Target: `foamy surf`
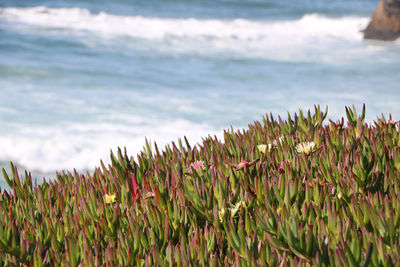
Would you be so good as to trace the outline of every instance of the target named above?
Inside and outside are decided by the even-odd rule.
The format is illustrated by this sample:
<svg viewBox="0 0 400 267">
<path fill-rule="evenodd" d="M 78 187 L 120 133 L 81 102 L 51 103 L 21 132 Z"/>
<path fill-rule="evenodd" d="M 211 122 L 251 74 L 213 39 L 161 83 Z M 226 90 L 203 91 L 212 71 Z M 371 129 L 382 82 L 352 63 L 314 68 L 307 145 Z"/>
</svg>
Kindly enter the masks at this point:
<svg viewBox="0 0 400 267">
<path fill-rule="evenodd" d="M 368 18 L 360 17 L 329 18 L 316 14 L 308 14 L 297 20 L 273 22 L 267 21 L 254 21 L 243 19 L 224 20 L 218 19 L 197 19 L 193 18 L 183 19 L 172 19 L 135 16 L 120 16 L 101 12 L 96 14 L 82 8 L 51 8 L 40 6 L 39 7 L 21 8 L 10 7 L 6 8 L 0 8 L 0 19 L 11 22 L 19 22 L 27 25 L 43 27 L 47 29 L 89 32 L 112 36 L 129 36 L 137 38 L 158 39 L 174 36 L 184 38 L 194 37 L 217 38 L 227 38 L 239 40 L 256 41 L 267 39 L 272 39 L 279 36 L 291 39 L 301 36 L 306 37 L 316 37 L 320 38 L 327 37 L 354 40 L 360 39 L 360 32 L 366 25 Z"/>
<path fill-rule="evenodd" d="M 51 8 L 40 6 L 39 7 L 21 8 L 10 7 L 0 9 L 0 20 L 10 23 L 9 28 L 40 34 L 69 34 L 73 35 L 90 34 L 105 38 L 126 37 L 163 42 L 167 44 L 170 50 L 211 52 L 228 50 L 230 52 L 248 52 L 253 51 L 253 55 L 257 56 L 274 53 L 280 57 L 289 59 L 299 53 L 324 52 L 340 42 L 344 42 L 349 44 L 360 43 L 362 39 L 361 31 L 368 24 L 368 17 L 351 17 L 331 18 L 316 14 L 307 14 L 298 20 L 276 21 L 259 21 L 243 19 L 224 20 L 220 19 L 200 19 L 190 18 L 186 19 L 146 17 L 138 16 L 119 16 L 103 12 L 93 13 L 86 9 L 80 8 Z"/>
<path fill-rule="evenodd" d="M 196 144 L 213 132 L 221 138 L 222 132 L 208 125 L 197 124 L 181 119 L 150 124 L 144 126 L 111 124 L 102 122 L 90 124 L 75 124 L 64 127 L 50 126 L 41 126 L 40 129 L 25 126 L 21 126 L 20 131 L 9 135 L 3 133 L 0 137 L 0 162 L 12 161 L 28 169 L 43 173 L 65 170 L 71 171 L 75 169 L 82 171 L 88 170 L 92 171 L 94 167 L 100 165 L 100 159 L 109 164 L 109 154 L 111 149 L 115 152 L 118 147 L 122 148 L 126 147 L 130 155 L 134 156 L 142 151 L 145 144 L 145 137 L 152 142 L 156 142 L 160 150 L 164 150 L 164 146 L 183 137 L 184 132 L 191 144 Z"/>
</svg>

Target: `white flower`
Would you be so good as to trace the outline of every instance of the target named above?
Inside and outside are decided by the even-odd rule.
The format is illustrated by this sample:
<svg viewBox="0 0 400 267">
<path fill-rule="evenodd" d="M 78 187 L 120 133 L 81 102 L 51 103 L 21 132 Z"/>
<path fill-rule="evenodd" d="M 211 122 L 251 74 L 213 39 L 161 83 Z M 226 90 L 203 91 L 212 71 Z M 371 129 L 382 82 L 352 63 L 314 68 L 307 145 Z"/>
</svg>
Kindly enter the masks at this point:
<svg viewBox="0 0 400 267">
<path fill-rule="evenodd" d="M 279 140 L 275 140 L 271 143 L 273 144 L 262 144 L 257 146 L 257 148 L 258 148 L 260 152 L 265 154 L 267 152 L 265 151 L 271 152 L 271 151 L 274 146 L 278 146 L 278 142 L 280 144 L 282 144 L 284 138 L 285 137 L 281 136 L 277 139 Z"/>
<path fill-rule="evenodd" d="M 313 142 L 304 142 L 297 145 L 296 148 L 297 153 L 303 153 L 307 155 L 315 151 L 315 146 L 317 145 Z"/>
<path fill-rule="evenodd" d="M 271 151 L 274 146 L 278 146 L 278 144 L 282 144 L 284 137 L 282 136 L 281 135 L 278 139 L 278 141 L 276 140 L 273 141 L 272 144 L 262 144 L 257 146 L 258 150 L 262 153 L 264 154 Z"/>
<path fill-rule="evenodd" d="M 231 217 L 234 217 L 236 213 L 237 213 L 240 208 L 241 207 L 247 208 L 246 207 L 246 203 L 245 202 L 241 200 L 242 201 L 240 201 L 233 206 L 230 211 L 231 211 Z"/>
</svg>

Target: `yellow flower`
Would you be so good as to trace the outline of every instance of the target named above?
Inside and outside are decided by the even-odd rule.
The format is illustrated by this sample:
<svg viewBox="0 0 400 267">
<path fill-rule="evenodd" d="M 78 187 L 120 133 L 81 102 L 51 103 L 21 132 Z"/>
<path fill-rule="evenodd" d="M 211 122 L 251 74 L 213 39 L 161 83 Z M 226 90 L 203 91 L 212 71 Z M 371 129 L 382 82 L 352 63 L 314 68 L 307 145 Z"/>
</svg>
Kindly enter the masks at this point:
<svg viewBox="0 0 400 267">
<path fill-rule="evenodd" d="M 266 144 L 260 144 L 262 145 L 258 145 L 257 148 L 258 148 L 260 152 L 265 154 L 268 148 L 268 152 L 270 152 L 272 148 L 272 145 L 270 144 L 264 145 Z"/>
<path fill-rule="evenodd" d="M 265 154 L 266 152 L 266 145 L 264 144 L 260 144 L 262 145 L 258 145 L 257 147 L 260 152 Z"/>
<path fill-rule="evenodd" d="M 106 194 L 105 197 L 106 204 L 114 203 L 115 202 L 115 198 L 116 198 L 115 194 L 111 195 Z"/>
<path fill-rule="evenodd" d="M 305 142 L 298 144 L 296 147 L 296 151 L 299 153 L 303 153 L 307 155 L 315 151 L 315 146 L 317 145 L 313 142 Z"/>
<path fill-rule="evenodd" d="M 225 220 L 224 219 L 226 211 L 223 207 L 222 209 L 218 211 L 219 219 L 221 223 Z"/>
</svg>

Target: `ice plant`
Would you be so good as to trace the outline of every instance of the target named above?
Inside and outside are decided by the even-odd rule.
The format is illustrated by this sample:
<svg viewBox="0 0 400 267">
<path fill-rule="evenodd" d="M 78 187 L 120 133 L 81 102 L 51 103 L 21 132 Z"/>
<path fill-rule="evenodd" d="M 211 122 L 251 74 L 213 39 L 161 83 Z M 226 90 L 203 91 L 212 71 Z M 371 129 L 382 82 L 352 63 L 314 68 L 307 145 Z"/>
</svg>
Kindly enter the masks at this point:
<svg viewBox="0 0 400 267">
<path fill-rule="evenodd" d="M 57 180 L 36 185 L 28 173 L 21 177 L 16 167 L 11 164 L 11 176 L 3 169 L 4 178 L 11 190 L 0 191 L 0 266 L 101 266 L 105 265 L 138 266 L 313 266 L 400 266 L 399 238 L 400 234 L 400 190 L 398 185 L 400 168 L 400 137 L 398 128 L 386 125 L 382 119 L 374 126 L 364 123 L 364 113 L 361 117 L 353 110 L 347 112 L 347 127 L 343 120 L 338 123 L 322 123 L 326 115 L 316 107 L 314 114 L 301 112 L 292 119 L 289 114 L 287 121 L 275 121 L 272 116 L 249 126 L 249 130 L 225 132 L 223 141 L 210 137 L 205 138 L 200 146 L 191 146 L 186 139 L 161 150 L 146 143 L 145 151 L 134 158 L 118 150 L 117 156 L 111 155 L 111 164 L 106 167 L 103 163 L 92 174 L 66 173 L 57 174 Z M 269 139 L 275 154 L 260 158 L 256 146 Z M 298 153 L 310 153 L 318 149 L 312 141 L 293 146 L 293 140 L 309 140 L 313 137 L 321 152 L 314 158 L 297 157 Z M 285 136 L 285 146 L 279 146 L 280 138 L 270 139 L 278 133 Z M 193 173 L 189 180 L 185 170 L 188 166 Z M 268 144 L 260 147 L 267 154 Z M 356 126 L 360 131 L 357 139 Z"/>
<path fill-rule="evenodd" d="M 283 144 L 282 143 L 284 139 L 284 136 L 281 136 L 277 139 L 279 140 L 274 140 L 272 143 L 271 149 L 272 147 L 273 146 L 278 146 L 278 142 L 279 144 Z"/>
<path fill-rule="evenodd" d="M 282 144 L 284 139 L 284 136 L 280 136 L 278 139 L 279 144 Z M 274 142 L 276 142 L 275 140 Z"/>
<path fill-rule="evenodd" d="M 133 173 L 131 175 L 130 183 L 131 181 L 130 186 L 132 200 L 134 200 L 138 198 L 139 196 L 139 187 L 137 183 L 136 179 Z"/>
<path fill-rule="evenodd" d="M 115 194 L 109 195 L 110 194 L 105 194 L 105 198 L 106 204 L 110 204 L 115 202 L 116 195 Z"/>
<path fill-rule="evenodd" d="M 296 146 L 296 150 L 299 154 L 303 153 L 307 155 L 308 155 L 316 150 L 315 149 L 316 144 L 313 142 L 304 142 L 297 145 Z"/>
</svg>

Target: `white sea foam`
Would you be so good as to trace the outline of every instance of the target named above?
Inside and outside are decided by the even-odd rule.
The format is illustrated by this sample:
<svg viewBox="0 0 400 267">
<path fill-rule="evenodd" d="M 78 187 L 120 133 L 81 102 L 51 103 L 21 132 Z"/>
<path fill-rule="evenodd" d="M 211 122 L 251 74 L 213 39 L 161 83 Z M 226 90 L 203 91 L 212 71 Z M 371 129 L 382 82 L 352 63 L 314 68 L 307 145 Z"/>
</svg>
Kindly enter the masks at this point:
<svg viewBox="0 0 400 267">
<path fill-rule="evenodd" d="M 366 25 L 368 18 L 355 17 L 329 18 L 316 14 L 309 14 L 298 20 L 274 22 L 264 21 L 254 21 L 243 19 L 226 20 L 214 19 L 170 19 L 135 16 L 119 16 L 102 12 L 95 14 L 86 9 L 78 8 L 49 8 L 41 6 L 28 8 L 1 8 L 0 19 L 44 27 L 50 29 L 81 31 L 93 32 L 106 35 L 123 35 L 141 38 L 152 39 L 166 38 L 170 36 L 183 37 L 226 38 L 250 41 L 270 40 L 278 36 L 282 38 L 291 40 L 303 37 L 322 39 L 327 37 L 334 38 L 360 40 L 361 36 L 360 32 Z"/>
<path fill-rule="evenodd" d="M 369 18 L 363 17 L 351 17 L 331 18 L 316 14 L 308 14 L 297 20 L 277 21 L 261 21 L 242 19 L 223 20 L 219 19 L 199 19 L 191 18 L 185 19 L 132 16 L 121 16 L 105 13 L 91 13 L 88 9 L 76 8 L 49 8 L 40 5 L 39 7 L 21 8 L 8 7 L 0 9 L 0 20 L 7 21 L 25 30 L 51 34 L 93 34 L 103 38 L 124 37 L 129 37 L 162 42 L 166 45 L 166 51 L 174 50 L 184 52 L 210 53 L 218 51 L 246 53 L 251 52 L 252 56 L 278 58 L 282 60 L 290 60 L 294 58 L 321 58 L 321 54 L 326 54 L 330 59 L 335 58 L 333 47 L 341 53 L 345 49 L 348 55 L 358 52 L 349 47 L 349 43 L 361 44 L 362 36 L 361 30 L 365 28 Z"/>
<path fill-rule="evenodd" d="M 20 132 L 7 135 L 3 133 L 0 137 L 0 162 L 14 161 L 30 170 L 48 173 L 56 171 L 77 169 L 81 171 L 86 170 L 91 171 L 95 167 L 100 165 L 100 159 L 109 164 L 109 153 L 111 148 L 115 153 L 118 147 L 127 148 L 129 155 L 134 156 L 142 151 L 145 144 L 145 137 L 152 142 L 156 142 L 161 150 L 172 141 L 176 141 L 185 134 L 193 145 L 214 132 L 219 138 L 223 132 L 207 125 L 197 124 L 184 120 L 178 120 L 161 122 L 138 126 L 107 123 L 76 124 L 63 127 L 49 126 L 43 126 L 39 129 L 25 126 L 21 126 Z"/>
</svg>

